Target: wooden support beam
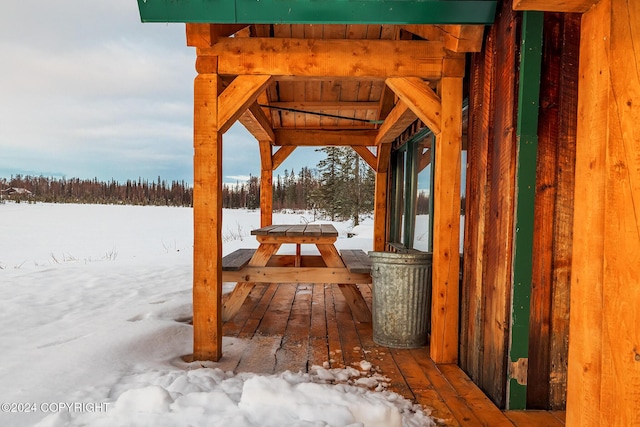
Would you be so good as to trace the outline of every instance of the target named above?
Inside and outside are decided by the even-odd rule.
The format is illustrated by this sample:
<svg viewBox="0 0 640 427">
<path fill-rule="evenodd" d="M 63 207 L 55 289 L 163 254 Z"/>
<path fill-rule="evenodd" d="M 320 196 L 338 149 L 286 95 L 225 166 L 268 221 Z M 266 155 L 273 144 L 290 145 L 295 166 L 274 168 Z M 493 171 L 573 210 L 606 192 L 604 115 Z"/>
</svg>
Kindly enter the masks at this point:
<svg viewBox="0 0 640 427">
<path fill-rule="evenodd" d="M 247 286 L 253 287 L 255 283 L 309 283 L 309 278 L 313 277 L 317 283 L 322 283 L 348 285 L 371 283 L 371 277 L 369 273 L 361 273 L 349 272 L 345 267 L 273 267 L 249 266 L 237 271 L 224 271 L 224 279 L 229 282 L 238 281 L 240 286 L 244 280 Z M 237 298 L 230 299 L 225 305 L 224 320 L 230 320 L 239 309 L 237 301 L 241 300 L 239 306 L 246 298 L 248 291 L 241 295 L 239 291 Z M 370 321 L 370 313 L 364 301 L 361 295 L 356 299 L 350 298 L 352 302 L 357 301 L 355 315 L 359 316 L 358 321 Z M 358 292 L 356 288 L 351 287 L 347 292 L 350 296 L 352 291 Z M 369 312 L 368 316 L 358 314 Z"/>
<path fill-rule="evenodd" d="M 379 113 L 378 120 L 385 120 L 389 113 L 391 112 L 395 105 L 395 95 L 393 91 L 385 84 L 382 91 L 379 104 Z"/>
<path fill-rule="evenodd" d="M 273 169 L 261 169 L 260 196 L 260 208 L 261 218 L 260 227 L 264 227 L 273 224 Z"/>
<path fill-rule="evenodd" d="M 387 228 L 387 204 L 388 172 L 377 172 L 375 176 L 374 216 L 374 232 L 373 251 L 385 251 Z M 386 144 L 380 147 L 389 146 L 391 144 Z"/>
<path fill-rule="evenodd" d="M 259 141 L 266 140 L 271 142 L 275 142 L 275 135 L 271 126 L 270 120 L 258 104 L 254 103 L 240 116 L 239 120 L 248 131 Z"/>
<path fill-rule="evenodd" d="M 461 78 L 443 78 L 441 82 L 440 98 L 442 99 L 442 131 L 436 138 L 435 157 L 433 248 L 431 338 L 430 351 L 432 360 L 436 363 L 457 363 L 458 355 L 459 291 L 460 188 L 461 172 L 461 153 L 463 85 Z"/>
<path fill-rule="evenodd" d="M 260 199 L 260 208 L 261 218 L 260 227 L 264 227 L 272 224 L 273 212 L 273 169 L 272 146 L 269 140 L 261 140 L 259 143 L 261 163 Z"/>
<path fill-rule="evenodd" d="M 528 10 L 539 11 L 560 12 L 573 13 L 571 12 L 581 13 L 586 12 L 601 0 L 513 0 L 513 9 L 523 11 Z"/>
<path fill-rule="evenodd" d="M 260 140 L 259 145 L 261 164 L 261 170 L 270 170 L 274 169 L 273 165 L 272 144 L 267 140 Z"/>
<path fill-rule="evenodd" d="M 402 28 L 427 40 L 443 40 L 445 48 L 454 52 L 480 52 L 482 48 L 484 29 L 485 25 L 404 25 Z"/>
<path fill-rule="evenodd" d="M 255 103 L 258 96 L 266 87 L 270 83 L 271 77 L 267 75 L 238 75 L 219 96 L 218 103 L 218 131 L 224 133 L 235 123 L 251 104 Z M 252 114 L 258 112 L 254 111 Z"/>
<path fill-rule="evenodd" d="M 376 145 L 393 142 L 400 134 L 405 131 L 407 127 L 413 123 L 417 118 L 416 114 L 412 111 L 406 103 L 400 100 L 386 118 L 384 122 L 380 127 L 375 142 Z"/>
<path fill-rule="evenodd" d="M 295 150 L 296 146 L 291 145 L 287 146 L 282 146 L 272 155 L 273 167 L 274 170 L 278 168 L 294 150 Z"/>
<path fill-rule="evenodd" d="M 361 146 L 352 146 L 353 150 L 360 155 L 361 158 L 375 171 L 377 168 L 377 159 L 376 155 L 371 152 L 367 147 Z"/>
<path fill-rule="evenodd" d="M 386 79 L 386 83 L 404 103 L 406 103 L 421 121 L 427 125 L 434 135 L 438 135 L 441 130 L 441 99 L 429 86 L 426 82 L 419 78 L 390 78 Z"/>
<path fill-rule="evenodd" d="M 222 273 L 221 263 L 222 251 L 222 133 L 217 130 L 217 98 L 222 85 L 218 75 L 197 75 L 194 84 L 194 204 L 193 208 L 194 218 L 193 325 L 194 332 L 193 353 L 193 360 L 219 360 L 222 355 L 222 317 L 221 313 Z"/>
<path fill-rule="evenodd" d="M 220 39 L 213 47 L 197 48 L 198 56 L 219 56 L 219 73 L 227 75 L 240 75 L 249 74 L 283 76 L 314 77 L 382 78 L 391 77 L 416 77 L 428 79 L 439 79 L 442 75 L 443 60 L 449 55 L 441 41 L 409 41 L 336 39 L 252 38 L 230 38 Z"/>
<path fill-rule="evenodd" d="M 616 0 L 602 0 L 582 16 L 578 90 L 578 116 L 576 158 L 576 198 L 574 204 L 574 237 L 572 270 L 568 384 L 566 421 L 568 426 L 627 426 L 639 423 L 640 379 L 640 275 L 640 137 L 637 125 L 640 121 L 640 9 L 636 1 Z"/>
<path fill-rule="evenodd" d="M 228 37 L 244 29 L 248 25 L 244 24 L 220 24 L 198 23 L 186 23 L 186 30 L 187 46 L 202 48 L 212 47 L 220 38 Z"/>
<path fill-rule="evenodd" d="M 281 128 L 275 130 L 276 141 L 275 146 L 374 146 L 376 136 L 379 131 L 373 130 L 334 130 L 326 129 L 322 130 L 318 129 L 309 130 L 305 129 L 285 129 Z"/>
<path fill-rule="evenodd" d="M 386 243 L 388 218 L 388 172 L 390 164 L 391 152 L 391 143 L 387 143 L 377 146 L 377 165 L 375 178 L 374 211 L 374 237 L 373 247 L 374 251 L 384 251 Z"/>
<path fill-rule="evenodd" d="M 377 153 L 377 166 L 376 170 L 380 172 L 388 172 L 390 164 L 391 154 L 391 143 L 385 143 L 377 147 L 378 152 Z"/>
</svg>

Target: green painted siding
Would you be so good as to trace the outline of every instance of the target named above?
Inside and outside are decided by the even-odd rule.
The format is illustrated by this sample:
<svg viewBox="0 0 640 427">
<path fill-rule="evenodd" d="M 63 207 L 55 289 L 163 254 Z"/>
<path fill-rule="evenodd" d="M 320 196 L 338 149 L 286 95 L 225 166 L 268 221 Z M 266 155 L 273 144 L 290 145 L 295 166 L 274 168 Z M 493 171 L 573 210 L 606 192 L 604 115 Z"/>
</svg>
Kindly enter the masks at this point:
<svg viewBox="0 0 640 427">
<path fill-rule="evenodd" d="M 308 24 L 312 23 L 323 24 L 490 24 L 494 21 L 496 5 L 496 0 L 339 0 L 137 0 L 142 22 L 227 23 L 266 24 Z"/>
</svg>

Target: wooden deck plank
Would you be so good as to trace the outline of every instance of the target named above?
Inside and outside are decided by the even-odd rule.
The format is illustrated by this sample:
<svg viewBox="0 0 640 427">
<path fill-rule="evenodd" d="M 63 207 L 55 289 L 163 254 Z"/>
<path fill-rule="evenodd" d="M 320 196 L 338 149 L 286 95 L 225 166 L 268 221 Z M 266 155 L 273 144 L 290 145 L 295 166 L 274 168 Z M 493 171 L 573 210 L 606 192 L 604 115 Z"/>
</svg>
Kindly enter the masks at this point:
<svg viewBox="0 0 640 427">
<path fill-rule="evenodd" d="M 326 288 L 325 293 L 326 314 L 327 328 L 327 340 L 329 348 L 329 366 L 332 368 L 344 368 L 345 364 L 343 359 L 338 326 L 335 303 L 334 299 L 333 286 L 331 286 Z"/>
<path fill-rule="evenodd" d="M 286 330 L 289 317 L 295 295 L 296 287 L 290 284 L 286 285 L 280 284 L 277 288 L 268 310 L 265 313 L 255 333 L 266 336 L 283 336 Z"/>
<path fill-rule="evenodd" d="M 311 308 L 312 300 L 312 289 L 313 285 L 305 285 L 299 284 L 296 288 L 294 299 L 286 327 L 285 334 L 280 347 L 275 354 L 276 358 L 276 363 L 275 370 L 279 372 L 288 370 L 292 372 L 308 372 L 308 353 L 310 341 Z"/>
<path fill-rule="evenodd" d="M 329 347 L 327 337 L 327 324 L 325 302 L 325 294 L 326 286 L 323 284 L 314 284 L 312 289 L 313 293 L 312 297 L 310 335 L 309 352 L 309 369 L 313 366 L 328 366 L 329 356 Z"/>
<path fill-rule="evenodd" d="M 472 413 L 468 411 L 468 417 L 460 417 L 466 422 L 460 422 L 459 415 L 463 410 L 456 408 L 461 405 L 453 405 L 453 410 L 448 400 L 441 394 L 437 388 L 438 382 L 429 377 L 425 372 L 421 364 L 415 357 L 411 350 L 401 349 L 389 349 L 390 356 L 392 356 L 400 369 L 400 373 L 405 379 L 415 396 L 416 401 L 422 405 L 432 408 L 431 415 L 439 420 L 442 425 L 451 426 L 459 426 L 474 425 L 467 422 L 475 420 Z M 454 409 L 457 409 L 458 414 L 454 414 Z M 431 375 L 437 380 L 437 375 Z"/>
<path fill-rule="evenodd" d="M 262 298 L 250 315 L 238 336 L 240 338 L 252 338 L 269 306 L 273 298 L 278 287 L 278 284 L 270 284 L 266 285 L 256 285 L 259 286 L 263 286 L 267 288 Z"/>
<path fill-rule="evenodd" d="M 280 346 L 282 338 L 281 336 L 266 336 L 254 335 L 247 346 L 246 350 L 243 354 L 237 367 L 235 372 L 251 372 L 261 374 L 273 374 L 275 371 L 276 359 L 274 355 Z"/>
<path fill-rule="evenodd" d="M 409 350 L 424 374 L 428 379 L 441 397 L 460 426 L 471 426 L 476 427 L 484 425 L 467 405 L 463 398 L 460 396 L 444 377 L 438 369 L 436 365 L 428 356 L 429 355 L 427 347 Z"/>
<path fill-rule="evenodd" d="M 360 337 L 360 341 L 363 347 L 362 348 L 366 360 L 372 363 L 374 370 L 378 373 L 389 379 L 389 389 L 401 395 L 410 400 L 416 402 L 415 396 L 404 378 L 401 374 L 401 369 L 390 354 L 388 348 L 379 345 L 373 341 L 372 327 L 371 323 L 364 323 L 360 322 L 356 324 L 356 329 Z"/>
<path fill-rule="evenodd" d="M 559 420 L 554 415 L 547 411 L 529 410 L 527 411 L 505 411 L 506 416 L 511 420 L 516 427 L 561 427 L 565 424 Z"/>
<path fill-rule="evenodd" d="M 431 414 L 445 426 L 513 426 L 520 427 L 539 426 L 560 427 L 564 425 L 564 412 L 527 411 L 523 412 L 501 412 L 464 373 L 457 365 L 436 365 L 429 357 L 429 348 L 408 349 L 390 349 L 373 342 L 372 324 L 355 321 L 343 296 L 336 286 L 320 284 L 260 284 L 255 287 L 234 319 L 225 323 L 224 330 L 227 343 L 218 367 L 239 372 L 270 374 L 286 370 L 307 372 L 313 364 L 337 369 L 351 366 L 358 368 L 361 360 L 368 360 L 372 365 L 372 371 L 388 378 L 387 389 L 432 410 Z M 367 304 L 371 306 L 371 285 L 363 285 L 361 290 Z"/>
<path fill-rule="evenodd" d="M 362 345 L 354 323 L 354 315 L 350 309 L 342 293 L 337 291 L 336 287 L 331 287 L 333 293 L 340 340 L 342 353 L 345 365 L 360 369 L 360 362 L 363 360 Z"/>
<path fill-rule="evenodd" d="M 260 285 L 254 287 L 247 298 L 236 316 L 223 324 L 223 332 L 225 337 L 238 337 L 240 333 L 256 308 L 262 300 L 264 293 L 268 290 L 268 285 Z"/>
<path fill-rule="evenodd" d="M 566 422 L 566 411 L 560 410 L 553 410 L 548 412 L 551 414 L 559 420 L 564 425 Z"/>
<path fill-rule="evenodd" d="M 498 427 L 513 427 L 513 424 L 507 418 L 480 389 L 475 386 L 472 381 L 462 370 L 458 365 L 451 364 L 437 366 L 439 370 L 453 388 L 457 394 L 464 399 L 466 403 L 476 416 L 485 426 Z"/>
</svg>

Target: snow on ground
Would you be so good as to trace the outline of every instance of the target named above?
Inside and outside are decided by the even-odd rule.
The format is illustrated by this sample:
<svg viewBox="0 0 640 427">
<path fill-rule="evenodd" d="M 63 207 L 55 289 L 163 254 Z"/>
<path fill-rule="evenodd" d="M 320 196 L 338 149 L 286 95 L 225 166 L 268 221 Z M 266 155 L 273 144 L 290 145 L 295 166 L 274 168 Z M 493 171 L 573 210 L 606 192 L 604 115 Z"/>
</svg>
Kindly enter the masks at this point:
<svg viewBox="0 0 640 427">
<path fill-rule="evenodd" d="M 34 426 L 219 426 L 224 427 L 315 426 L 433 426 L 426 412 L 400 396 L 383 390 L 383 382 L 369 374 L 370 365 L 363 361 L 361 369 L 329 370 L 318 367 L 309 374 L 285 372 L 275 375 L 235 374 L 221 363 L 184 363 L 180 357 L 191 352 L 193 328 L 187 323 L 191 316 L 192 246 L 192 210 L 187 208 L 123 206 L 6 203 L 0 204 L 0 365 L 0 426 Z M 258 247 L 249 230 L 259 227 L 259 212 L 225 209 L 223 223 L 225 254 L 241 247 Z M 336 246 L 371 250 L 372 225 L 370 220 L 352 230 L 348 223 L 334 223 L 341 234 Z M 312 214 L 274 214 L 274 223 L 304 223 L 313 220 Z M 224 338 L 224 352 L 242 351 L 243 341 Z"/>
</svg>

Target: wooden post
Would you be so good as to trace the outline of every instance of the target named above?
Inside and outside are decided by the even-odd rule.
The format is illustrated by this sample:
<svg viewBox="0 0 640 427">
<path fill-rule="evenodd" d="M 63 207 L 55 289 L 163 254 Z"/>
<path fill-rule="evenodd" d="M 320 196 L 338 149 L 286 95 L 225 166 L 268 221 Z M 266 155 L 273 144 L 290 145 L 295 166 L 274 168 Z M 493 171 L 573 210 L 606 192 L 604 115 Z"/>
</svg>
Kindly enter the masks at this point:
<svg viewBox="0 0 640 427">
<path fill-rule="evenodd" d="M 273 171 L 272 150 L 270 141 L 267 140 L 259 142 L 261 162 L 260 202 L 261 222 L 261 228 L 272 224 L 273 212 L 273 185 L 272 181 L 273 177 Z"/>
<path fill-rule="evenodd" d="M 435 173 L 433 245 L 431 338 L 430 351 L 432 360 L 436 363 L 457 363 L 458 355 L 459 293 L 460 186 L 461 174 L 462 98 L 462 78 L 454 77 L 443 77 L 440 84 L 440 96 L 442 107 L 441 133 L 435 137 Z"/>
<path fill-rule="evenodd" d="M 582 17 L 578 91 L 578 120 L 576 158 L 576 197 L 574 207 L 574 247 L 572 271 L 567 408 L 566 426 L 628 426 L 640 424 L 640 387 L 640 218 L 640 134 L 638 130 L 640 118 L 640 9 L 636 1 L 618 0 L 601 0 Z"/>
<path fill-rule="evenodd" d="M 273 185 L 272 181 L 273 175 L 273 170 L 269 169 L 261 171 L 260 196 L 261 228 L 272 224 L 273 220 Z"/>
<path fill-rule="evenodd" d="M 200 74 L 195 78 L 194 89 L 194 214 L 193 325 L 194 332 L 193 351 L 193 360 L 219 360 L 222 354 L 222 321 L 221 311 L 222 277 L 221 261 L 222 255 L 222 136 L 217 127 L 218 96 L 222 86 L 217 74 Z"/>
<path fill-rule="evenodd" d="M 377 168 L 375 178 L 374 213 L 374 234 L 373 251 L 384 251 L 386 242 L 387 232 L 387 206 L 388 172 L 390 159 L 391 147 L 391 143 L 387 143 L 378 145 L 377 152 Z"/>
</svg>

